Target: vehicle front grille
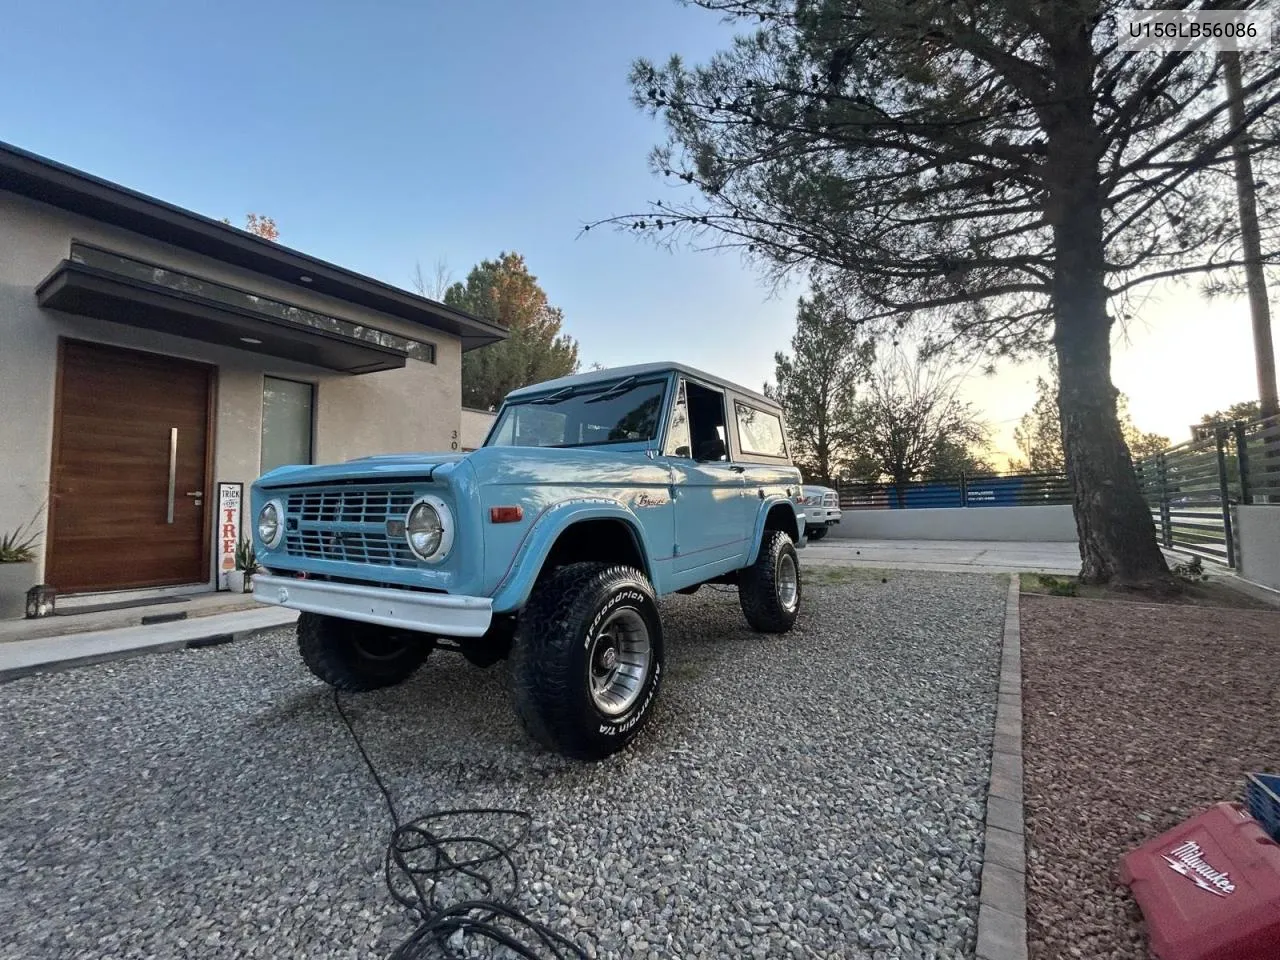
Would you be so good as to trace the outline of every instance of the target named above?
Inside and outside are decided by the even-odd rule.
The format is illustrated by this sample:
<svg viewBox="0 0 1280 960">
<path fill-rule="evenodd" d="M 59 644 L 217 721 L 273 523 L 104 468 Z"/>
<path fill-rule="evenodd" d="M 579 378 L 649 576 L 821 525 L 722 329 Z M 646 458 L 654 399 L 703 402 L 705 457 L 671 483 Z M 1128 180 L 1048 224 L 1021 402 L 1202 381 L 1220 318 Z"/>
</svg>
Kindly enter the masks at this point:
<svg viewBox="0 0 1280 960">
<path fill-rule="evenodd" d="M 386 528 L 388 520 L 403 519 L 414 502 L 414 489 L 405 487 L 343 487 L 292 492 L 285 498 L 285 551 L 296 557 L 395 567 L 415 567 L 421 563 L 411 552 L 403 536 L 388 537 Z"/>
<path fill-rule="evenodd" d="M 285 508 L 288 516 L 296 516 L 302 522 L 382 523 L 391 518 L 403 518 L 414 501 L 414 491 L 410 488 L 338 488 L 326 490 L 306 491 L 289 494 Z"/>
</svg>

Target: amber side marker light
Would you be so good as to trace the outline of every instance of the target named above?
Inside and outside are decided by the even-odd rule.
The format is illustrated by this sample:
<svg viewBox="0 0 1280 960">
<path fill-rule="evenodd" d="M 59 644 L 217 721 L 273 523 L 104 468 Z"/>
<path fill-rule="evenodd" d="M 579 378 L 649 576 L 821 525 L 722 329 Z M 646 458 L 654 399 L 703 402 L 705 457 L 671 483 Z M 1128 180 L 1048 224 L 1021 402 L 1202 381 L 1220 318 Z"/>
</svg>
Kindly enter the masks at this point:
<svg viewBox="0 0 1280 960">
<path fill-rule="evenodd" d="M 490 519 L 492 523 L 507 523 L 520 521 L 523 517 L 523 508 L 518 506 L 496 506 L 490 508 Z"/>
</svg>

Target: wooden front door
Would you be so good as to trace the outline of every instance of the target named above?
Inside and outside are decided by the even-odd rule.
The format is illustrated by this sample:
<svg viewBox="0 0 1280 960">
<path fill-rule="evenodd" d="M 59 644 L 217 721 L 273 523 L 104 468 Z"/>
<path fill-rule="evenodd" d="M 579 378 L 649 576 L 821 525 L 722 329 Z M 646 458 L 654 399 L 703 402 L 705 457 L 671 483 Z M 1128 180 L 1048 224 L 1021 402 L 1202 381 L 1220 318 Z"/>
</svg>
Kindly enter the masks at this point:
<svg viewBox="0 0 1280 960">
<path fill-rule="evenodd" d="M 208 466 L 211 430 L 213 367 L 170 357 L 64 339 L 60 345 L 52 472 L 49 540 L 45 580 L 64 593 L 205 582 L 209 577 Z"/>
</svg>

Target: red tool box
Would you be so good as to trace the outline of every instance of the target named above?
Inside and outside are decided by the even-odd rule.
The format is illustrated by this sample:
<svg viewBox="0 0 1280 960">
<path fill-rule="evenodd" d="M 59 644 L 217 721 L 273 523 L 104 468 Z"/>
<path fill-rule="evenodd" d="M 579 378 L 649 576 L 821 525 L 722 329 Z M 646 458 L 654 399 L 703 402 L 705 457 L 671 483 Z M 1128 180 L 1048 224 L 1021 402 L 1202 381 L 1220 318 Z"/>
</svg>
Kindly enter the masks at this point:
<svg viewBox="0 0 1280 960">
<path fill-rule="evenodd" d="M 1120 868 L 1120 881 L 1129 886 L 1146 920 L 1152 951 L 1161 960 L 1280 960 L 1280 845 L 1276 844 L 1240 804 L 1221 803 L 1123 856 Z"/>
</svg>

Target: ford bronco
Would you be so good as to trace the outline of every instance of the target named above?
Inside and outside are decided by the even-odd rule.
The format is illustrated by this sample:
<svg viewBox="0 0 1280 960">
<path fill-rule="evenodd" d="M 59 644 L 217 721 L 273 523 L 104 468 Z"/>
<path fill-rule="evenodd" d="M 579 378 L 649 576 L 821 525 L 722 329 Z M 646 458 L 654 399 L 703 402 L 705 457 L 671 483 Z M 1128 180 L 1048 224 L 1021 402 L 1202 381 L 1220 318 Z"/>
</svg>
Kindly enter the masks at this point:
<svg viewBox="0 0 1280 960">
<path fill-rule="evenodd" d="M 780 408 L 768 398 L 682 365 L 662 362 L 593 372 L 522 388 L 507 395 L 482 448 L 469 453 L 383 455 L 331 465 L 281 467 L 262 476 L 251 487 L 255 550 L 263 571 L 252 577 L 257 600 L 300 610 L 296 631 L 302 659 L 314 675 L 339 690 L 364 691 L 403 682 L 435 648 L 457 650 L 479 667 L 510 657 L 516 711 L 526 731 L 545 746 L 580 759 L 599 759 L 627 745 L 647 723 L 662 680 L 665 636 L 655 597 L 712 583 L 736 584 L 744 617 L 754 630 L 779 634 L 793 627 L 802 595 L 796 548 L 806 543 L 800 474 L 791 463 Z"/>
</svg>

